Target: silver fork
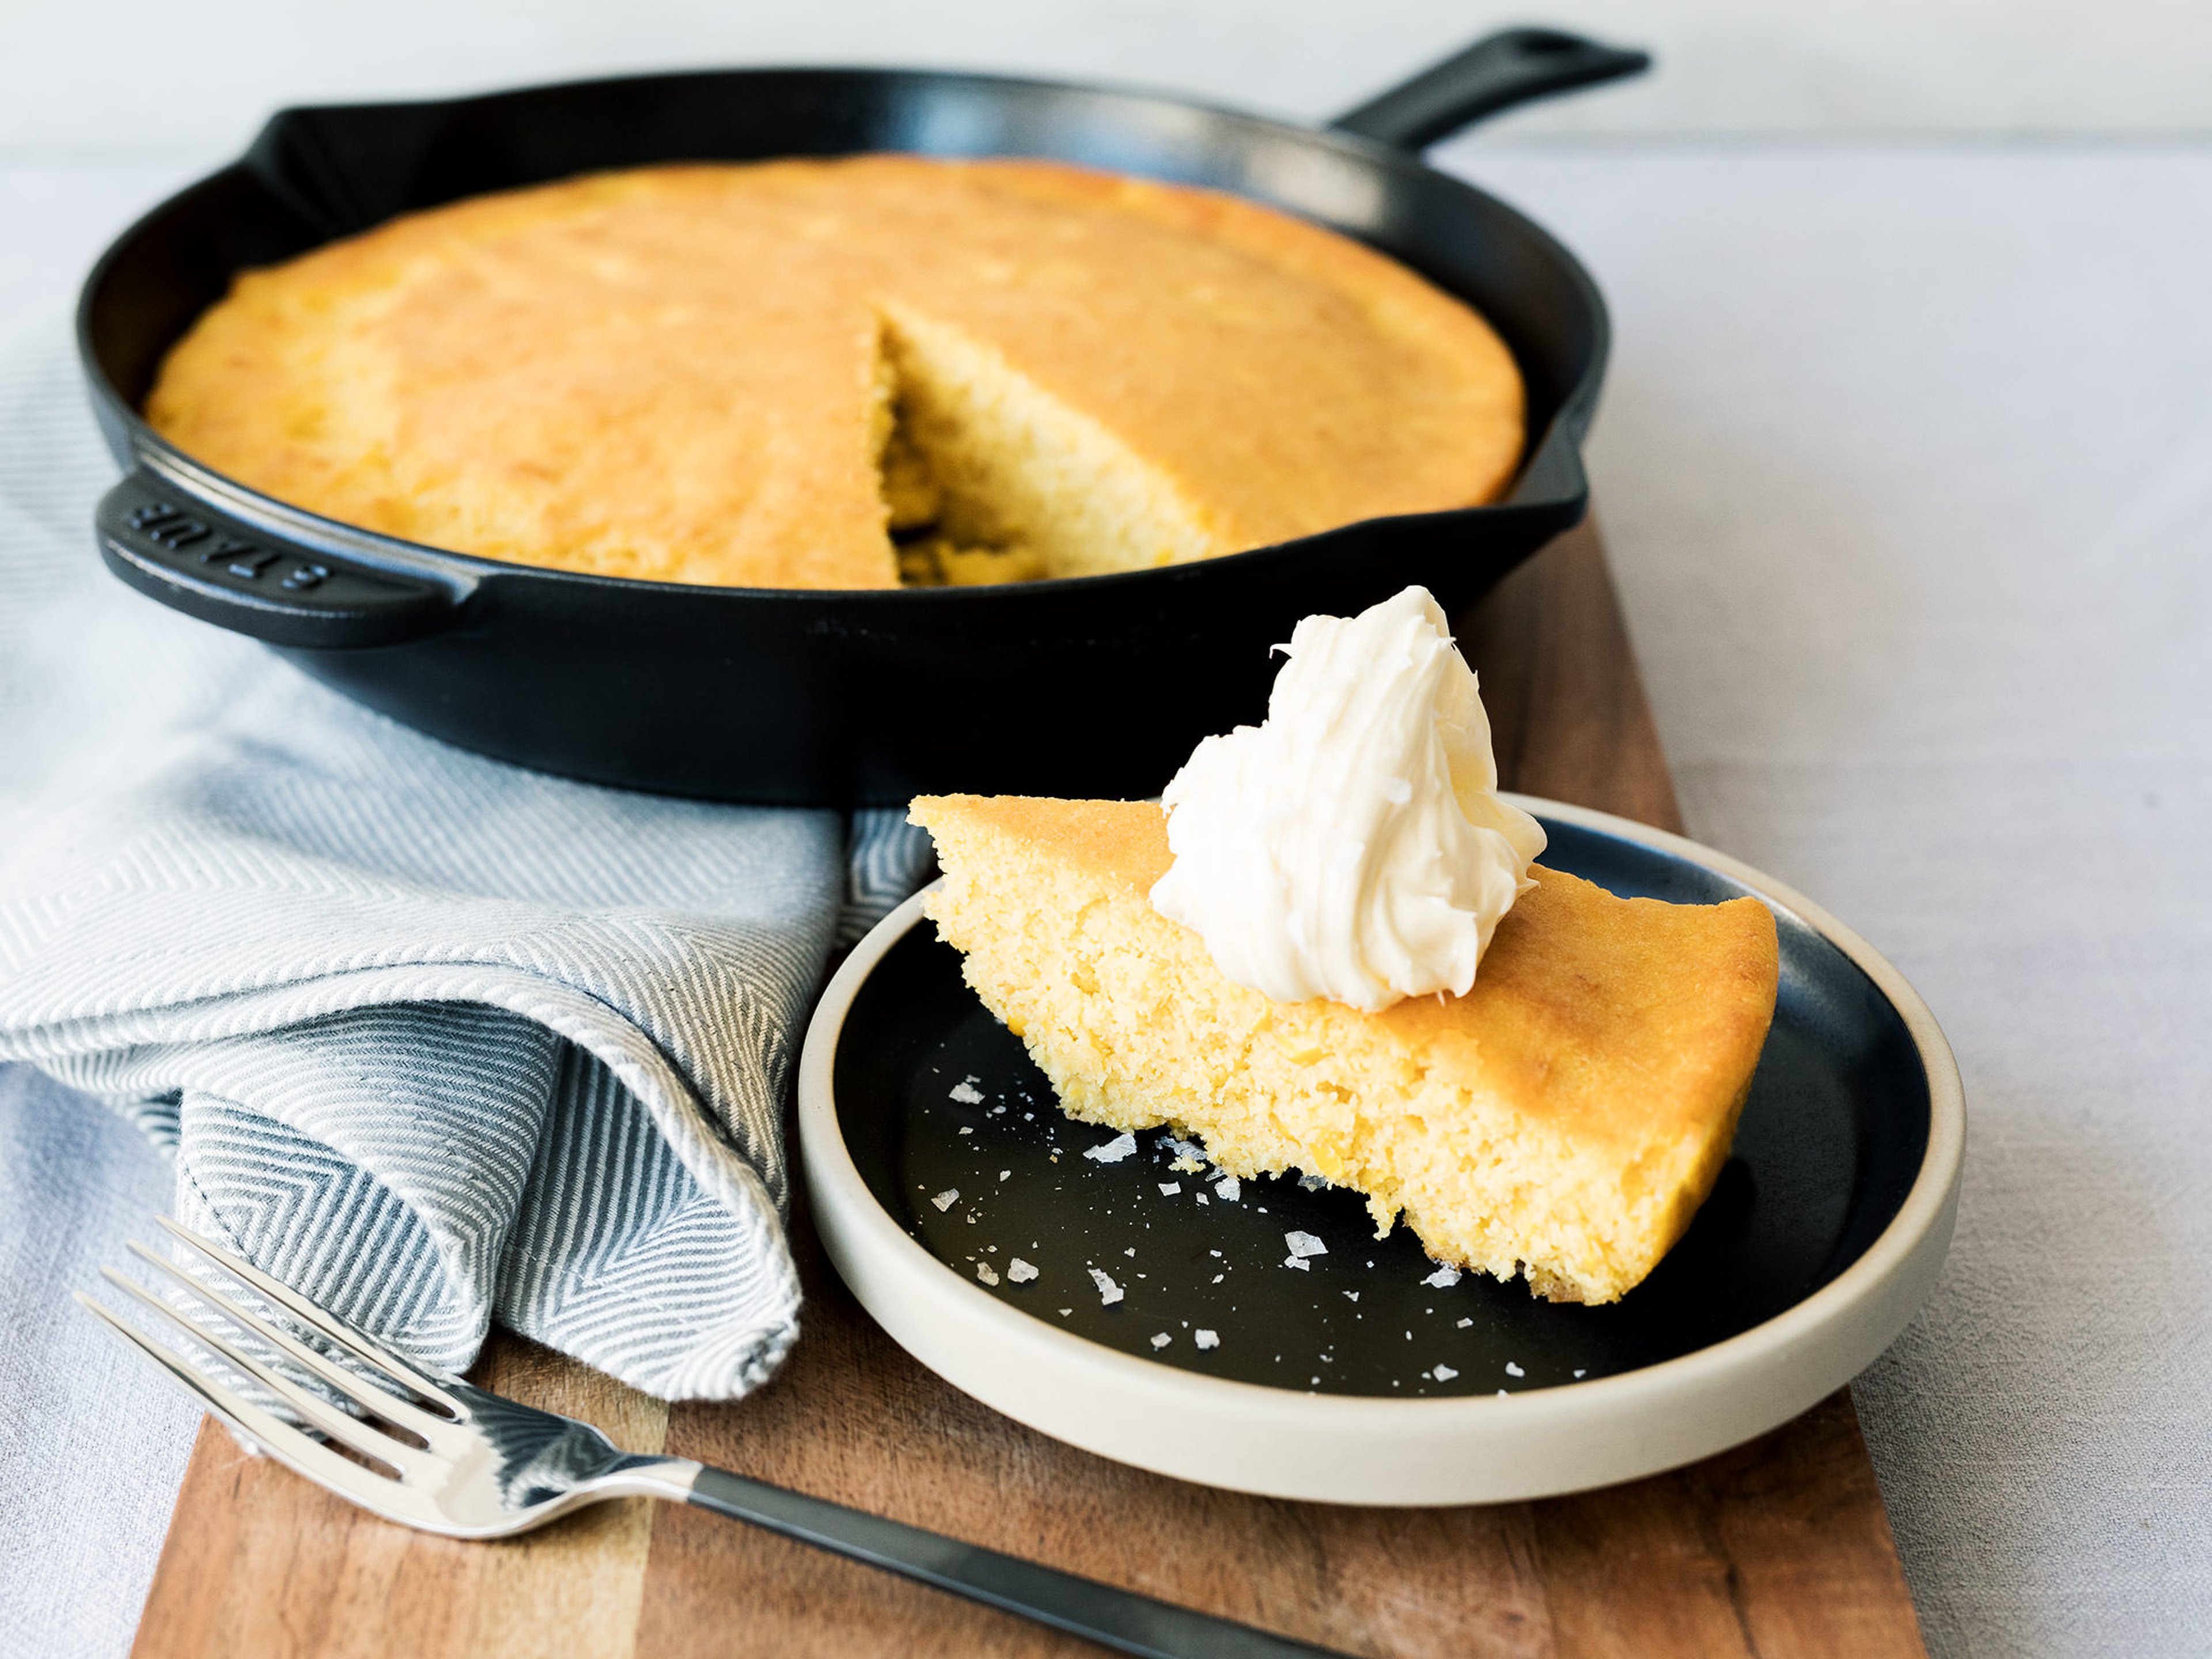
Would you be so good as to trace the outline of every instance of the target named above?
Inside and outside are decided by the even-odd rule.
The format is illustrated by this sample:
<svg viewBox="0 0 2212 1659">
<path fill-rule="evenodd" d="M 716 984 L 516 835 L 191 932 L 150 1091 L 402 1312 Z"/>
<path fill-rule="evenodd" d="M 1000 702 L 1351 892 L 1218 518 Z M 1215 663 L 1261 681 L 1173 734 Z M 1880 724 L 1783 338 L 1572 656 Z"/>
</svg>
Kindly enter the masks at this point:
<svg viewBox="0 0 2212 1659">
<path fill-rule="evenodd" d="M 590 1425 L 507 1400 L 454 1377 L 416 1367 L 236 1255 L 163 1218 L 165 1231 L 298 1322 L 297 1333 L 250 1311 L 199 1278 L 132 1243 L 131 1252 L 356 1408 L 349 1411 L 109 1268 L 102 1275 L 141 1305 L 254 1380 L 301 1420 L 292 1424 L 202 1370 L 82 1291 L 76 1298 L 166 1369 L 233 1429 L 297 1473 L 386 1519 L 446 1535 L 482 1540 L 520 1534 L 593 1502 L 640 1495 L 690 1504 L 1146 1659 L 1346 1659 L 1346 1656 L 681 1458 L 623 1454 Z M 308 1334 L 390 1382 L 380 1387 L 302 1338 Z"/>
</svg>

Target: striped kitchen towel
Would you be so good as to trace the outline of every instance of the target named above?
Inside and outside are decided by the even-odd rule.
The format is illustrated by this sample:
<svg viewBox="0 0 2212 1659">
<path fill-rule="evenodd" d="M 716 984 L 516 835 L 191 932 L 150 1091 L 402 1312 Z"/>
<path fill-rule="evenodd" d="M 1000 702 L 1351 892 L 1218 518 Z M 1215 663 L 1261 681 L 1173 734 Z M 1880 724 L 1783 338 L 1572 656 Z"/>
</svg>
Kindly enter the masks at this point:
<svg viewBox="0 0 2212 1659">
<path fill-rule="evenodd" d="M 927 867 L 927 842 L 893 811 L 858 815 L 720 806 L 588 787 L 487 761 L 422 737 L 335 696 L 252 643 L 185 619 L 123 588 L 100 568 L 89 532 L 93 503 L 114 472 L 91 427 L 62 326 L 0 345 L 0 1060 L 27 1062 L 121 1109 L 175 1154 L 178 1215 L 419 1360 L 457 1370 L 472 1360 L 492 1319 L 665 1398 L 730 1398 L 764 1379 L 796 1334 L 799 1291 L 784 1231 L 791 1174 L 781 1109 L 799 1037 L 829 952 L 903 897 Z"/>
</svg>

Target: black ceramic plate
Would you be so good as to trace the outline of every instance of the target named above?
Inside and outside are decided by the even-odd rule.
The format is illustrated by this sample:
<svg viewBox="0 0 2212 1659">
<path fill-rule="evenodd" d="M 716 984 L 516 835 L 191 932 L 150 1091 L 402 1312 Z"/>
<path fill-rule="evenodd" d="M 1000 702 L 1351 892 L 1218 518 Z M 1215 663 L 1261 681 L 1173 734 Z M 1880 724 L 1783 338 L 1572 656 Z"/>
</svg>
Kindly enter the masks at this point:
<svg viewBox="0 0 2212 1659">
<path fill-rule="evenodd" d="M 1153 1365 L 1300 1395 L 1410 1401 L 1553 1390 L 1662 1367 L 1761 1330 L 1845 1277 L 1895 1225 L 1929 1170 L 1939 1104 L 1945 1164 L 1955 1173 L 1954 1073 L 1928 1054 L 1933 1026 L 1884 963 L 1816 912 L 1776 902 L 1774 886 L 1714 855 L 1598 816 L 1534 803 L 1552 841 L 1543 860 L 1625 895 L 1705 903 L 1752 893 L 1777 909 L 1782 956 L 1778 1007 L 1729 1162 L 1692 1227 L 1648 1280 L 1610 1307 L 1557 1305 L 1533 1299 L 1525 1284 L 1439 1273 L 1407 1228 L 1378 1239 L 1358 1195 L 1285 1177 L 1229 1183 L 1160 1130 L 1136 1137 L 1135 1151 L 1108 1163 L 1091 1156 L 1115 1136 L 1065 1116 L 1043 1075 L 962 981 L 958 956 L 925 924 L 903 930 L 853 988 L 827 1060 L 836 1136 L 872 1206 L 945 1271 L 1024 1316 Z M 1291 1233 L 1320 1241 L 1322 1252 L 1294 1255 Z"/>
</svg>

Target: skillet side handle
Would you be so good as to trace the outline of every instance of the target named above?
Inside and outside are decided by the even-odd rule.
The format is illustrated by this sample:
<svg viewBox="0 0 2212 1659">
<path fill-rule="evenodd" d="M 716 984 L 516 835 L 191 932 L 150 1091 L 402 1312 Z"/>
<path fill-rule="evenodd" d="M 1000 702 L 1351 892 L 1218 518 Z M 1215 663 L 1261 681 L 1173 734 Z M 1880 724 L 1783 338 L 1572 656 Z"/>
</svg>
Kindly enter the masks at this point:
<svg viewBox="0 0 2212 1659">
<path fill-rule="evenodd" d="M 464 594 L 428 579 L 373 568 L 227 520 L 142 466 L 129 473 L 103 496 L 95 512 L 95 533 L 105 563 L 125 584 L 187 615 L 279 647 L 299 648 L 357 648 L 399 643 L 439 631 L 456 618 Z"/>
<path fill-rule="evenodd" d="M 1524 102 L 1642 73 L 1652 64 L 1650 54 L 1641 50 L 1613 47 L 1564 31 L 1521 27 L 1494 33 L 1436 66 L 1334 119 L 1329 126 L 1407 150 L 1422 150 L 1475 122 Z"/>
</svg>

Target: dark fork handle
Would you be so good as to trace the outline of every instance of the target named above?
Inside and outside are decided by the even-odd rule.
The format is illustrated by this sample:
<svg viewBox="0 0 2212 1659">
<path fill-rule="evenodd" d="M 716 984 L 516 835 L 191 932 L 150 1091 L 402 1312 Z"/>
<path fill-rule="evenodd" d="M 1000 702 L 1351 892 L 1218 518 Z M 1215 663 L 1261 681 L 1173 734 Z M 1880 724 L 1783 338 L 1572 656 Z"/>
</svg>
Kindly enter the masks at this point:
<svg viewBox="0 0 2212 1659">
<path fill-rule="evenodd" d="M 1349 1659 L 1343 1654 L 1120 1589 L 874 1515 L 706 1467 L 691 1486 L 689 1501 L 694 1504 L 1145 1659 Z"/>
</svg>

